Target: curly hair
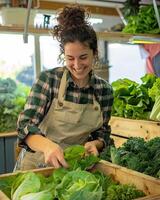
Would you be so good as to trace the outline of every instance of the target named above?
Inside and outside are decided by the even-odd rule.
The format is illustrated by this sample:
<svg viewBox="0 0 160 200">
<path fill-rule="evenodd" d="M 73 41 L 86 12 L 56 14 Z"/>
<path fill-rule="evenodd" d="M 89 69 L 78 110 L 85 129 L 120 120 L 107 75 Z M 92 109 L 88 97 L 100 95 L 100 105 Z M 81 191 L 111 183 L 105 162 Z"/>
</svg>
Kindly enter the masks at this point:
<svg viewBox="0 0 160 200">
<path fill-rule="evenodd" d="M 60 52 L 61 52 L 60 56 L 65 53 L 64 52 L 64 46 L 69 42 L 73 42 L 78 41 L 84 44 L 89 46 L 89 48 L 93 50 L 93 54 L 96 55 L 98 52 L 97 38 L 96 33 L 93 28 L 88 21 L 87 21 L 90 16 L 90 13 L 85 9 L 81 6 L 76 4 L 74 5 L 66 6 L 58 12 L 57 18 L 56 18 L 58 23 L 53 29 L 52 34 L 60 43 Z"/>
</svg>

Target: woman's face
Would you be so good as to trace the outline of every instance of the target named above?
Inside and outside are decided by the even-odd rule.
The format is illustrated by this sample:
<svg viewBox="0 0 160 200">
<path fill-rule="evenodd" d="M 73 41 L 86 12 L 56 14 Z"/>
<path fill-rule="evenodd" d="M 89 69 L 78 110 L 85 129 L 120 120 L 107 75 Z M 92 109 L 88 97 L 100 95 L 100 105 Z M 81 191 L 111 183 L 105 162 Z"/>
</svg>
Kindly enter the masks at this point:
<svg viewBox="0 0 160 200">
<path fill-rule="evenodd" d="M 79 81 L 86 81 L 84 80 L 88 79 L 88 75 L 92 68 L 94 59 L 93 50 L 88 47 L 88 46 L 83 44 L 78 41 L 71 43 L 67 43 L 64 47 L 64 51 L 66 63 L 66 65 L 68 69 L 72 75 L 74 80 Z"/>
</svg>

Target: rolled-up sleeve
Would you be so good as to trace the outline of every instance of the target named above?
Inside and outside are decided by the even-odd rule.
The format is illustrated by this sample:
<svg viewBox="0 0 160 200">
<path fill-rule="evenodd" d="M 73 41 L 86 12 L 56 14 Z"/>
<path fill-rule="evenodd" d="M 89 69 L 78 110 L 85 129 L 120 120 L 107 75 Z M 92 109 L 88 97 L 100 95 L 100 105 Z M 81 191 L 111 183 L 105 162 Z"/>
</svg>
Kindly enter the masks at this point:
<svg viewBox="0 0 160 200">
<path fill-rule="evenodd" d="M 41 135 L 45 136 L 44 135 L 38 127 L 43 118 L 46 111 L 49 103 L 48 98 L 49 100 L 49 80 L 47 74 L 48 73 L 42 72 L 39 77 L 36 81 L 31 90 L 26 102 L 24 109 L 20 114 L 17 122 L 18 140 L 18 142 L 19 146 L 24 148 L 29 151 L 31 151 L 31 149 L 29 148 L 25 142 L 27 136 L 37 134 Z"/>
</svg>

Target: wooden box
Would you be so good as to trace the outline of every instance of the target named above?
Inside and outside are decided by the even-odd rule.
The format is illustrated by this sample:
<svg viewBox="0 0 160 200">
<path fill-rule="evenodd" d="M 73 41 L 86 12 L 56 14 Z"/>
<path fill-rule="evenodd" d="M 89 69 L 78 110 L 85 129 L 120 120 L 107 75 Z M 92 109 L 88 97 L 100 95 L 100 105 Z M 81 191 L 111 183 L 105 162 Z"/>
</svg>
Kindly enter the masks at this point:
<svg viewBox="0 0 160 200">
<path fill-rule="evenodd" d="M 111 175 L 112 179 L 119 182 L 122 184 L 134 184 L 137 188 L 141 190 L 147 195 L 154 195 L 159 194 L 160 196 L 160 179 L 155 178 L 141 173 L 135 171 L 109 162 L 107 161 L 102 160 L 94 167 L 94 171 L 96 169 L 102 172 L 106 175 Z"/>
<path fill-rule="evenodd" d="M 109 123 L 111 127 L 111 136 L 114 140 L 116 147 L 118 147 L 122 145 L 129 137 L 141 137 L 145 139 L 145 140 L 149 140 L 155 137 L 160 137 L 160 122 L 143 120 L 136 120 L 118 117 L 114 117 L 112 116 Z"/>
<path fill-rule="evenodd" d="M 111 175 L 114 180 L 119 182 L 123 184 L 134 184 L 137 188 L 138 189 L 143 190 L 146 195 L 146 197 L 136 199 L 139 200 L 160 200 L 160 180 L 134 171 L 111 163 L 106 161 L 101 160 L 93 169 L 93 171 L 97 170 L 102 172 L 106 175 Z M 48 176 L 53 172 L 54 168 L 50 167 L 50 168 L 31 170 L 37 173 L 40 173 L 46 176 Z M 4 178 L 8 176 L 12 176 L 16 173 L 10 173 L 6 174 L 0 175 L 0 179 Z M 1 191 L 0 196 L 0 200 L 9 200 Z"/>
</svg>

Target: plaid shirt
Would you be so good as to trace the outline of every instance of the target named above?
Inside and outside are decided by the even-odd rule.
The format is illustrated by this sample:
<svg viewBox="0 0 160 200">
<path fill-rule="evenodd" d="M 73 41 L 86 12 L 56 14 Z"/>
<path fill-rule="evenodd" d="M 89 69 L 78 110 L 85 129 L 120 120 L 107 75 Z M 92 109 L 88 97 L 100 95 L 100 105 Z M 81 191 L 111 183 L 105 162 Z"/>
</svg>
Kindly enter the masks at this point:
<svg viewBox="0 0 160 200">
<path fill-rule="evenodd" d="M 17 122 L 18 137 L 19 145 L 24 148 L 30 151 L 31 149 L 26 145 L 25 140 L 26 136 L 36 134 L 44 135 L 38 127 L 44 117 L 47 113 L 49 109 L 53 99 L 58 97 L 58 92 L 61 79 L 64 71 L 64 67 L 56 68 L 42 72 L 39 77 L 36 81 L 32 88 L 23 112 L 19 115 L 18 124 Z M 93 103 L 93 96 L 94 94 L 96 99 L 99 103 L 103 114 L 103 123 L 102 127 L 95 131 L 96 132 L 91 133 L 88 140 L 103 139 L 107 144 L 109 139 L 110 133 L 110 127 L 108 124 L 111 114 L 111 109 L 113 102 L 113 92 L 111 87 L 108 82 L 103 80 L 95 75 L 92 71 L 90 74 L 90 81 L 88 86 L 84 88 L 80 88 L 74 83 L 71 77 L 69 72 L 67 75 L 67 86 L 65 100 L 79 104 Z"/>
</svg>

